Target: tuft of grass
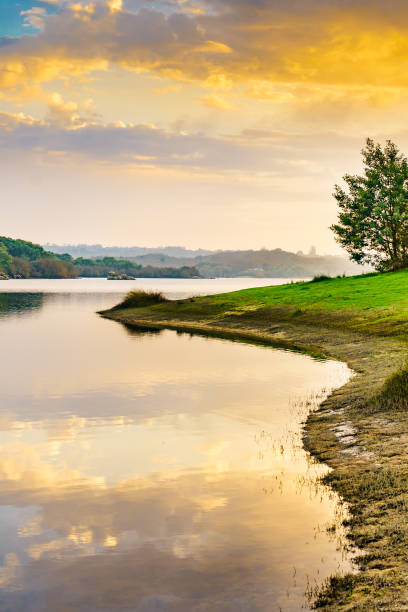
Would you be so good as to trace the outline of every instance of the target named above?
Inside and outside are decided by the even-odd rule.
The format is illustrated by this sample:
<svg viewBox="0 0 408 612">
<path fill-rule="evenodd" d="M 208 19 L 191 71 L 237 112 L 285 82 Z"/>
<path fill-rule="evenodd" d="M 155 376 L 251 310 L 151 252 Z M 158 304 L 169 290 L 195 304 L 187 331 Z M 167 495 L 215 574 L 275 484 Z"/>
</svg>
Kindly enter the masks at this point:
<svg viewBox="0 0 408 612">
<path fill-rule="evenodd" d="M 123 309 L 133 308 L 137 308 L 156 305 L 157 304 L 164 303 L 169 301 L 161 292 L 157 292 L 140 290 L 133 290 L 127 294 L 125 298 L 118 304 L 114 306 L 111 310 L 113 311 Z"/>
<path fill-rule="evenodd" d="M 340 602 L 343 598 L 345 593 L 349 592 L 353 587 L 356 581 L 355 575 L 351 574 L 342 575 L 336 574 L 332 574 L 326 581 L 323 589 L 315 588 L 306 593 L 313 609 L 324 608 L 328 609 L 328 607 Z"/>
<path fill-rule="evenodd" d="M 402 368 L 387 379 L 385 383 L 378 393 L 374 395 L 368 405 L 368 410 L 375 412 L 386 412 L 391 411 L 402 412 L 406 412 L 408 408 L 408 368 Z"/>
<path fill-rule="evenodd" d="M 327 275 L 321 274 L 323 275 L 318 275 L 313 277 L 313 278 L 310 282 L 314 283 L 319 282 L 330 280 L 333 280 L 333 278 Z M 342 277 L 337 277 L 340 278 Z"/>
</svg>

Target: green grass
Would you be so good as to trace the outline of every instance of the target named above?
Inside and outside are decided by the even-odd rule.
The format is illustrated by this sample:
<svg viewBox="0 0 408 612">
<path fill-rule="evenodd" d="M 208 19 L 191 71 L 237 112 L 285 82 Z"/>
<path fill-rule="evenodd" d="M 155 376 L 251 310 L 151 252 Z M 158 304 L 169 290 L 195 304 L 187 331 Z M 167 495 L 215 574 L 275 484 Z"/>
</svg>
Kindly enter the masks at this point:
<svg viewBox="0 0 408 612">
<path fill-rule="evenodd" d="M 221 294 L 213 297 L 214 301 L 231 300 L 237 305 L 245 305 L 254 304 L 268 306 L 284 305 L 301 306 L 306 309 L 333 310 L 338 310 L 342 309 L 360 311 L 371 309 L 385 309 L 404 306 L 408 308 L 408 270 L 383 274 L 369 274 L 352 277 L 346 277 L 327 279 L 323 279 L 318 282 L 309 281 L 271 287 L 264 287 L 249 289 L 227 294 Z"/>
<path fill-rule="evenodd" d="M 114 310 L 131 309 L 139 309 L 134 316 L 158 316 L 164 318 L 183 318 L 187 320 L 199 320 L 211 317 L 221 323 L 229 318 L 243 318 L 254 323 L 265 322 L 288 321 L 309 324 L 319 323 L 323 327 L 338 327 L 368 334 L 406 337 L 408 333 L 408 270 L 382 274 L 367 274 L 354 277 L 326 278 L 319 277 L 318 281 L 301 282 L 277 286 L 261 287 L 185 300 L 169 301 L 140 298 L 129 298 L 117 306 Z M 141 308 L 147 309 L 145 313 L 141 313 Z"/>
</svg>

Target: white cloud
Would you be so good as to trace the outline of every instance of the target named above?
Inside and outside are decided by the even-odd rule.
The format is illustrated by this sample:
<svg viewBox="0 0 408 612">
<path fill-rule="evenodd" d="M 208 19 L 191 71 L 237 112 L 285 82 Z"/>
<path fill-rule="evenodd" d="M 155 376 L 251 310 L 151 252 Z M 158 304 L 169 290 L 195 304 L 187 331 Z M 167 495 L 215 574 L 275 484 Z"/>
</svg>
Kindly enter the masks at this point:
<svg viewBox="0 0 408 612">
<path fill-rule="evenodd" d="M 237 172 L 255 175 L 264 174 L 283 177 L 324 174 L 327 165 L 321 161 L 324 156 L 329 159 L 331 154 L 337 159 L 342 150 L 354 143 L 357 151 L 360 144 L 360 139 L 353 140 L 340 135 L 306 134 L 277 131 L 246 129 L 237 134 L 210 136 L 198 132 L 190 133 L 160 129 L 153 125 L 134 125 L 118 121 L 107 124 L 79 114 L 78 104 L 71 102 L 64 102 L 59 94 L 52 94 L 49 103 L 49 110 L 44 120 L 37 120 L 30 116 L 22 114 L 0 113 L 0 152 L 39 152 L 85 157 L 91 160 L 121 165 L 153 163 L 155 167 L 175 167 L 223 173 Z"/>
</svg>

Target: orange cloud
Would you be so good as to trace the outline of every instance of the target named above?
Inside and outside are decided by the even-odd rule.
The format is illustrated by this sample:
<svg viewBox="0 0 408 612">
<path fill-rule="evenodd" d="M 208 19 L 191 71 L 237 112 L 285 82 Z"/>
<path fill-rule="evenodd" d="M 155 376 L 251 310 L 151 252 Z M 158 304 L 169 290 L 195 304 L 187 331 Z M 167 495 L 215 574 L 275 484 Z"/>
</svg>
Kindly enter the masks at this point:
<svg viewBox="0 0 408 612">
<path fill-rule="evenodd" d="M 76 77 L 116 65 L 134 71 L 145 71 L 163 75 L 174 80 L 193 82 L 214 89 L 225 89 L 241 83 L 292 84 L 306 84 L 318 86 L 407 88 L 408 82 L 405 66 L 408 44 L 406 22 L 408 7 L 399 0 L 388 3 L 386 12 L 379 0 L 368 5 L 360 1 L 320 3 L 315 0 L 306 0 L 303 5 L 291 1 L 284 7 L 276 1 L 254 5 L 249 1 L 237 4 L 215 0 L 201 4 L 199 14 L 192 13 L 189 4 L 168 15 L 143 5 L 137 12 L 126 11 L 121 0 L 105 0 L 90 4 L 74 3 L 53 15 L 40 15 L 43 29 L 36 35 L 7 40 L 0 48 L 0 87 L 4 90 L 13 90 L 28 82 L 39 83 L 62 77 Z M 251 96 L 256 98 L 256 87 L 251 87 Z M 259 97 L 266 97 L 263 89 Z"/>
<path fill-rule="evenodd" d="M 170 85 L 163 88 L 155 88 L 152 92 L 159 94 L 176 93 L 180 91 L 182 86 L 178 85 Z"/>
<path fill-rule="evenodd" d="M 206 107 L 221 110 L 231 110 L 232 106 L 225 100 L 221 97 L 216 95 L 210 95 L 198 99 L 198 101 L 202 102 Z"/>
</svg>

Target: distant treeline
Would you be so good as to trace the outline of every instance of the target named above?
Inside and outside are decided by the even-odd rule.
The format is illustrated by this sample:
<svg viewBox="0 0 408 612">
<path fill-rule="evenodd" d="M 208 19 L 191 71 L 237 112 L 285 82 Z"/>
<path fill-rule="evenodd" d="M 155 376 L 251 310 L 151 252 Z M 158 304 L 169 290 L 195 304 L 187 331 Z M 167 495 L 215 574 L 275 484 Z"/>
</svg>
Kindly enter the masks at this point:
<svg viewBox="0 0 408 612">
<path fill-rule="evenodd" d="M 198 269 L 189 265 L 175 268 L 169 267 L 155 267 L 150 265 L 144 266 L 134 261 L 123 260 L 112 257 L 104 257 L 100 259 L 91 259 L 80 257 L 75 259 L 68 253 L 58 254 L 47 251 L 40 245 L 28 241 L 0 236 L 0 278 L 51 278 L 55 279 L 85 277 L 104 277 L 113 272 L 135 277 L 165 278 L 188 278 L 200 276 Z"/>
<path fill-rule="evenodd" d="M 184 250 L 180 247 L 165 247 L 161 249 L 152 249 L 148 252 L 140 253 L 147 250 L 140 247 L 102 247 L 98 245 L 68 245 L 62 246 L 52 245 L 52 249 L 59 253 L 65 248 L 73 256 L 86 256 L 87 252 L 114 251 L 117 257 L 127 253 L 125 259 L 141 265 L 163 268 L 179 268 L 183 266 L 194 267 L 204 277 L 237 277 L 241 276 L 260 277 L 305 278 L 323 274 L 333 276 L 358 274 L 364 271 L 360 266 L 340 256 L 317 255 L 313 248 L 307 255 L 300 251 L 296 253 L 285 251 L 281 249 L 267 249 L 206 252 L 201 250 L 193 251 Z"/>
<path fill-rule="evenodd" d="M 67 260 L 72 262 L 79 277 L 106 277 L 110 272 L 114 272 L 135 277 L 152 278 L 188 278 L 200 276 L 198 269 L 190 266 L 174 267 L 155 267 L 150 265 L 144 266 L 133 261 L 117 259 L 112 257 L 104 257 L 100 259 L 90 259 L 79 257 L 79 258 Z M 62 255 L 65 257 L 71 257 L 68 255 Z"/>
</svg>

